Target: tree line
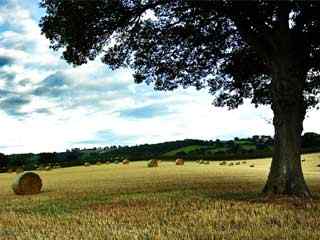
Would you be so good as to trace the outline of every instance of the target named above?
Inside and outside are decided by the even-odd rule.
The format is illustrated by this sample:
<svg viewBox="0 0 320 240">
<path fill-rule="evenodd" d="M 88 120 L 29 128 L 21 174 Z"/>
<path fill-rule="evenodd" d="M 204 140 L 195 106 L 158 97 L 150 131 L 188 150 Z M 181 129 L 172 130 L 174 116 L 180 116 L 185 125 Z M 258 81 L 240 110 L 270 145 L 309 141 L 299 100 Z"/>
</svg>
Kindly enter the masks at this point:
<svg viewBox="0 0 320 240">
<path fill-rule="evenodd" d="M 9 169 L 15 169 L 22 166 L 25 170 L 34 170 L 38 168 L 43 168 L 47 166 L 53 167 L 57 166 L 62 167 L 67 167 L 83 165 L 86 161 L 92 164 L 110 162 L 116 163 L 128 158 L 130 161 L 147 160 L 154 158 L 165 160 L 173 160 L 177 158 L 182 158 L 186 160 L 195 160 L 199 159 L 210 160 L 224 160 L 245 159 L 271 157 L 273 150 L 273 139 L 269 136 L 254 136 L 250 138 L 234 138 L 233 140 L 223 141 L 218 139 L 214 140 L 200 140 L 188 139 L 161 143 L 153 144 L 145 144 L 133 146 L 115 146 L 86 149 L 75 148 L 64 152 L 45 152 L 37 154 L 30 153 L 20 154 L 13 154 L 7 155 L 0 153 L 0 170 L 3 172 Z M 303 152 L 320 152 L 320 135 L 316 133 L 305 133 L 302 137 L 302 144 Z"/>
</svg>

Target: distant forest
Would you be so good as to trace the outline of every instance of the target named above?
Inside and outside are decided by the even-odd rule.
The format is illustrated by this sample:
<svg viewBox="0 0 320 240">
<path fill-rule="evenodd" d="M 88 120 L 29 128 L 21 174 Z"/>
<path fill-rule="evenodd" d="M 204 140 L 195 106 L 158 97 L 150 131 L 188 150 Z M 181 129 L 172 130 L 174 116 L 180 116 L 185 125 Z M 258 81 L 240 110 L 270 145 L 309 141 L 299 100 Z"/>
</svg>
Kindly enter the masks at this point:
<svg viewBox="0 0 320 240">
<path fill-rule="evenodd" d="M 154 144 L 147 144 L 132 146 L 113 146 L 100 148 L 82 149 L 76 148 L 62 152 L 55 152 L 51 153 L 47 152 L 36 154 L 31 153 L 21 154 L 15 154 L 7 155 L 0 153 L 0 171 L 4 172 L 10 169 L 15 169 L 22 166 L 25 170 L 33 170 L 48 167 L 66 167 L 82 165 L 86 162 L 91 164 L 110 162 L 116 163 L 126 159 L 131 161 L 144 160 L 148 160 L 154 158 L 164 160 L 172 160 L 178 158 L 182 158 L 186 160 L 197 160 L 201 159 L 208 160 L 222 160 L 245 159 L 267 157 L 272 156 L 273 142 L 273 138 L 269 136 L 259 136 L 257 135 L 250 138 L 234 138 L 233 140 L 223 141 L 218 139 L 214 140 L 198 140 L 190 139 Z M 320 135 L 316 133 L 305 133 L 302 137 L 302 147 L 304 153 L 320 152 Z"/>
</svg>

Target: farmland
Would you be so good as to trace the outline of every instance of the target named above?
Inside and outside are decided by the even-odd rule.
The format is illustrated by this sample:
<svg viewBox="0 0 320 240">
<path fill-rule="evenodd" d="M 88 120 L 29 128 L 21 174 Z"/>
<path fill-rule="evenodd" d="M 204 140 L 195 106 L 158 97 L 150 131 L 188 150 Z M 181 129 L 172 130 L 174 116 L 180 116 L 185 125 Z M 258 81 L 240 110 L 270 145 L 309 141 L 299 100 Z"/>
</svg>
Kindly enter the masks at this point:
<svg viewBox="0 0 320 240">
<path fill-rule="evenodd" d="M 147 168 L 147 162 L 133 162 L 127 165 L 117 164 L 107 164 L 56 169 L 49 171 L 37 171 L 44 183 L 43 192 L 37 195 L 21 196 L 14 195 L 10 186 L 16 176 L 15 173 L 5 173 L 0 175 L 0 239 L 320 239 L 320 233 L 320 188 L 319 184 L 320 178 L 320 154 L 312 154 L 302 157 L 307 160 L 302 163 L 306 179 L 314 196 L 313 201 L 305 201 L 282 198 L 276 200 L 263 198 L 259 194 L 266 180 L 271 159 L 249 160 L 239 165 L 230 166 L 212 162 L 208 165 L 201 165 L 194 162 L 186 162 L 184 166 L 177 166 L 172 162 L 161 162 L 158 168 Z"/>
</svg>

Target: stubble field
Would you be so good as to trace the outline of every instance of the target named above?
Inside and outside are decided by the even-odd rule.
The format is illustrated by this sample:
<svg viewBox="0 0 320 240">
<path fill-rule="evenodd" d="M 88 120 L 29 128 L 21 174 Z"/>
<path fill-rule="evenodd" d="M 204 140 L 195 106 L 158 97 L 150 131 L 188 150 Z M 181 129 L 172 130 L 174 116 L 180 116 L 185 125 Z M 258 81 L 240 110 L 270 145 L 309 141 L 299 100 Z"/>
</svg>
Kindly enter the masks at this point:
<svg viewBox="0 0 320 240">
<path fill-rule="evenodd" d="M 161 162 L 159 168 L 148 168 L 146 162 L 132 162 L 128 165 L 116 164 L 106 164 L 87 167 L 77 167 L 36 172 L 41 176 L 44 185 L 42 193 L 37 195 L 23 196 L 14 195 L 11 189 L 11 184 L 16 176 L 15 173 L 0 174 L 0 239 L 102 239 L 166 239 L 170 240 L 187 239 L 303 239 L 320 239 L 320 166 L 320 154 L 304 155 L 303 167 L 307 182 L 314 196 L 313 201 L 305 201 L 282 198 L 275 200 L 262 198 L 259 194 L 266 180 L 270 164 L 270 159 L 241 161 L 240 165 L 222 166 L 217 162 L 212 162 L 208 165 L 201 165 L 194 162 L 186 162 L 184 166 L 177 166 L 172 162 Z"/>
</svg>

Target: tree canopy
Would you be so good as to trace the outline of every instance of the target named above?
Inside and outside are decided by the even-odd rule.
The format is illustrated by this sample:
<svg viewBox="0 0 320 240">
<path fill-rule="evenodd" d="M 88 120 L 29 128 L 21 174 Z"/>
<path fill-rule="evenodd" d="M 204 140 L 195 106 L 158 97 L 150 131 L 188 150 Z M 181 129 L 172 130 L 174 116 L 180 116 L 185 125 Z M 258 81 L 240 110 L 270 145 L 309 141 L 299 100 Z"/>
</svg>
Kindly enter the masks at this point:
<svg viewBox="0 0 320 240">
<path fill-rule="evenodd" d="M 157 0 L 141 1 L 137 0 L 117 1 L 96 0 L 92 1 L 44 0 L 41 5 L 46 8 L 47 14 L 40 23 L 42 30 L 51 41 L 51 46 L 55 49 L 64 48 L 63 56 L 70 63 L 81 65 L 101 54 L 103 61 L 114 69 L 121 67 L 131 67 L 135 72 L 134 76 L 136 82 L 154 83 L 155 88 L 159 90 L 171 90 L 181 86 L 185 87 L 194 86 L 199 89 L 207 86 L 216 98 L 214 103 L 219 106 L 228 106 L 233 109 L 243 102 L 243 98 L 250 98 L 254 104 L 271 104 L 271 87 L 272 65 L 277 64 L 274 57 L 279 54 L 279 49 L 287 51 L 291 58 L 296 60 L 296 65 L 307 73 L 307 80 L 304 88 L 306 103 L 313 107 L 318 101 L 319 87 L 320 47 L 319 33 L 320 23 L 320 2 L 298 1 L 191 1 L 178 0 L 172 1 Z M 283 47 L 284 37 L 289 39 Z M 284 33 L 279 36 L 279 31 Z"/>
</svg>

